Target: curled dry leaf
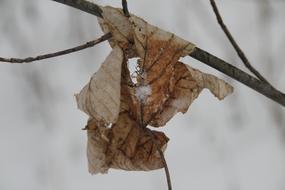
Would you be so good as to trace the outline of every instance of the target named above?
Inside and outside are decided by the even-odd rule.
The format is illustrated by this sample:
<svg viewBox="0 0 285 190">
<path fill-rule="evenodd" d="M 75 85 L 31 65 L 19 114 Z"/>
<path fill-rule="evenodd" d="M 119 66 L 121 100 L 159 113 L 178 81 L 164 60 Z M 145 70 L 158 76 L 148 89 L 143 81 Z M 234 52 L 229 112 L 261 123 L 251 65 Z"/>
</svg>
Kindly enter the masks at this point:
<svg viewBox="0 0 285 190">
<path fill-rule="evenodd" d="M 101 67 L 98 72 L 93 75 L 90 81 L 77 96 L 78 107 L 90 116 L 86 129 L 88 130 L 88 144 L 87 153 L 90 173 L 106 173 L 109 168 L 128 170 L 152 170 L 164 167 L 157 148 L 165 151 L 168 139 L 163 133 L 145 128 L 149 125 L 156 127 L 162 127 L 178 112 L 185 113 L 193 102 L 204 88 L 209 89 L 218 99 L 222 99 L 234 90 L 230 85 L 214 76 L 199 71 L 179 62 L 179 58 L 189 54 L 195 49 L 195 45 L 172 34 L 147 23 L 142 19 L 133 15 L 128 18 L 124 16 L 122 10 L 110 7 L 101 7 L 103 11 L 103 19 L 98 19 L 104 33 L 111 32 L 113 37 L 109 42 L 113 50 Z M 127 63 L 127 58 L 138 57 L 137 68 L 137 76 L 135 84 L 131 79 Z"/>
<path fill-rule="evenodd" d="M 140 58 L 139 63 L 139 70 L 140 74 L 137 79 L 139 81 L 138 85 L 144 87 L 146 86 L 151 89 L 151 95 L 146 96 L 144 100 L 142 105 L 143 113 L 143 119 L 146 125 L 152 118 L 154 113 L 156 113 L 163 108 L 164 103 L 166 102 L 170 94 L 174 87 L 173 79 L 174 75 L 174 67 L 179 58 L 188 54 L 192 52 L 195 46 L 191 43 L 184 40 L 168 32 L 162 30 L 156 27 L 149 24 L 145 21 L 135 16 L 130 19 L 134 29 L 135 46 L 138 54 Z"/>
<path fill-rule="evenodd" d="M 100 68 L 91 78 L 89 83 L 82 89 L 80 93 L 76 95 L 77 102 L 78 104 L 78 108 L 86 113 L 93 118 L 98 122 L 106 124 L 112 123 L 116 121 L 118 117 L 119 112 L 120 100 L 120 90 L 121 70 L 121 66 L 124 59 L 122 49 L 116 46 L 109 55 L 104 62 Z"/>
<path fill-rule="evenodd" d="M 167 100 L 160 111 L 154 114 L 154 116 L 150 122 L 150 125 L 156 127 L 164 126 L 175 114 L 179 112 L 186 113 L 189 107 L 193 101 L 197 98 L 201 91 L 205 88 L 210 90 L 218 99 L 222 99 L 229 94 L 233 92 L 233 87 L 227 83 L 220 79 L 212 75 L 203 73 L 195 69 L 191 68 L 191 67 L 180 62 L 176 62 L 174 70 L 174 87 L 170 94 L 169 98 Z"/>
<path fill-rule="evenodd" d="M 132 26 L 130 24 L 128 17 L 125 17 L 122 10 L 118 9 L 108 6 L 104 7 L 100 7 L 103 11 L 102 15 L 104 19 L 98 18 L 98 21 L 104 33 L 108 33 L 111 32 L 113 37 L 109 41 L 112 48 L 118 45 L 122 48 L 126 56 L 130 57 L 129 58 L 137 56 L 134 45 L 133 32 Z"/>
<path fill-rule="evenodd" d="M 88 139 L 87 152 L 89 167 L 89 172 L 93 174 L 100 173 L 106 173 L 109 168 L 114 168 L 126 170 L 151 170 L 163 167 L 162 161 L 156 149 L 156 144 L 161 150 L 165 150 L 168 139 L 162 132 L 151 131 L 154 137 L 156 142 L 153 141 L 152 136 L 149 135 L 148 131 L 141 127 L 134 117 L 134 109 L 135 111 L 137 106 L 133 99 L 135 98 L 134 93 L 134 89 L 128 86 L 130 80 L 126 62 L 124 62 L 123 65 L 121 85 L 121 102 L 118 120 L 109 128 L 98 126 L 98 122 L 92 118 L 88 123 L 87 127 L 88 133 Z"/>
</svg>

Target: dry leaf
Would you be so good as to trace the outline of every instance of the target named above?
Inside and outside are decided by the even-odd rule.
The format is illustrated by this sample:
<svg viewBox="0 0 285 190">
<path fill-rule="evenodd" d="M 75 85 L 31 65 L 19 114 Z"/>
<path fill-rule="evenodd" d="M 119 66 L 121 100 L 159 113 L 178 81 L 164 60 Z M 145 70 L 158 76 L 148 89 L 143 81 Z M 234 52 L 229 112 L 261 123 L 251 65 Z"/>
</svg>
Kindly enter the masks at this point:
<svg viewBox="0 0 285 190">
<path fill-rule="evenodd" d="M 133 32 L 132 26 L 130 24 L 128 17 L 125 17 L 122 10 L 118 9 L 108 6 L 104 7 L 100 7 L 103 11 L 102 15 L 104 19 L 98 18 L 98 21 L 104 33 L 108 33 L 111 32 L 113 36 L 111 40 L 109 40 L 111 47 L 116 47 L 114 46 L 119 45 L 123 50 L 126 56 L 130 58 L 135 56 L 137 55 L 134 47 Z"/>
<path fill-rule="evenodd" d="M 168 139 L 162 132 L 151 131 L 154 137 L 156 142 L 154 142 L 148 131 L 141 127 L 140 126 L 133 116 L 133 110 L 136 110 L 136 105 L 133 104 L 132 98 L 135 98 L 133 94 L 134 93 L 133 89 L 127 85 L 130 81 L 129 74 L 125 61 L 123 67 L 121 86 L 121 104 L 119 118 L 110 128 L 97 126 L 97 122 L 93 120 L 90 120 L 87 127 L 88 131 L 88 141 L 87 152 L 89 167 L 89 172 L 93 174 L 100 173 L 106 173 L 109 168 L 113 168 L 127 170 L 151 170 L 163 167 L 162 161 L 157 151 L 156 144 L 161 150 L 165 150 Z"/>
<path fill-rule="evenodd" d="M 212 94 L 218 98 L 220 100 L 224 99 L 225 97 L 233 92 L 233 87 L 224 81 L 214 76 L 214 75 L 202 73 L 202 72 L 196 69 L 194 69 L 187 65 L 188 66 L 186 66 L 189 71 L 194 79 L 196 80 L 197 84 L 200 88 L 206 88 L 210 90 Z"/>
<path fill-rule="evenodd" d="M 180 62 L 175 63 L 174 78 L 174 88 L 169 97 L 165 103 L 160 111 L 153 118 L 150 123 L 151 126 L 157 127 L 164 126 L 175 114 L 179 112 L 186 113 L 189 107 L 193 101 L 197 98 L 201 91 L 205 88 L 210 90 L 218 99 L 222 99 L 229 94 L 233 92 L 233 87 L 228 84 L 222 80 L 212 75 L 203 73 L 198 70 L 191 68 L 191 67 Z"/>
<path fill-rule="evenodd" d="M 147 23 L 142 19 L 133 15 L 129 18 L 125 17 L 121 9 L 117 9 L 110 7 L 101 7 L 103 11 L 103 19 L 98 19 L 104 33 L 111 32 L 113 37 L 109 41 L 113 50 L 101 67 L 98 72 L 94 74 L 90 81 L 77 96 L 78 107 L 90 116 L 87 127 L 88 133 L 88 147 L 87 153 L 90 173 L 106 173 L 109 168 L 128 170 L 152 170 L 164 167 L 158 149 L 164 151 L 169 139 L 162 133 L 145 128 L 149 125 L 156 127 L 164 126 L 177 112 L 185 113 L 204 88 L 209 89 L 217 98 L 222 99 L 234 90 L 230 85 L 214 76 L 199 71 L 179 62 L 179 58 L 188 55 L 195 49 L 195 45 L 172 34 Z M 138 57 L 136 84 L 131 79 L 127 65 L 127 58 Z"/>
<path fill-rule="evenodd" d="M 109 168 L 106 164 L 106 151 L 109 141 L 107 137 L 110 130 L 110 129 L 107 128 L 103 126 L 97 126 L 95 120 L 90 120 L 88 123 L 87 127 L 88 129 L 87 133 L 88 139 L 87 148 L 88 168 L 90 173 L 94 174 L 101 173 L 105 173 L 107 172 Z"/>
<path fill-rule="evenodd" d="M 120 91 L 121 69 L 121 65 L 124 59 L 122 50 L 116 46 L 109 55 L 104 62 L 98 71 L 91 77 L 90 81 L 81 91 L 76 97 L 79 109 L 83 111 L 93 118 L 98 122 L 109 124 L 115 122 L 118 118 L 120 102 Z"/>
<path fill-rule="evenodd" d="M 139 66 L 141 73 L 137 80 L 139 81 L 139 88 L 149 88 L 151 92 L 151 96 L 149 93 L 144 99 L 143 106 L 143 112 L 144 114 L 143 119 L 147 124 L 152 119 L 153 113 L 157 113 L 162 107 L 162 106 L 169 96 L 174 87 L 173 76 L 174 66 L 179 59 L 181 57 L 192 52 L 195 46 L 191 43 L 184 40 L 168 32 L 162 30 L 147 23 L 143 20 L 137 17 L 131 17 L 131 22 L 134 28 L 134 35 L 137 52 L 140 58 L 140 62 Z"/>
</svg>

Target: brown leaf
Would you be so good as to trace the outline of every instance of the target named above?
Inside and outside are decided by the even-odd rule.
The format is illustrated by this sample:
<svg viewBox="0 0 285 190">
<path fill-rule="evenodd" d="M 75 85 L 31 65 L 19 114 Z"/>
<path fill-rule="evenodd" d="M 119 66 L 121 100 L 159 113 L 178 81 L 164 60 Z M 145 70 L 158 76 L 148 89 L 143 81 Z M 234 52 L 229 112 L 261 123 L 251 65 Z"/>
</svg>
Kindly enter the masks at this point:
<svg viewBox="0 0 285 190">
<path fill-rule="evenodd" d="M 102 173 L 107 173 L 109 166 L 107 166 L 106 161 L 106 155 L 105 153 L 108 146 L 109 140 L 107 137 L 110 131 L 110 129 L 109 129 L 104 126 L 97 126 L 95 120 L 89 120 L 87 128 L 89 128 L 87 132 L 88 139 L 87 148 L 88 168 L 89 172 L 93 174 Z"/>
<path fill-rule="evenodd" d="M 164 167 L 163 163 L 157 150 L 156 145 L 162 150 L 164 151 L 168 139 L 162 132 L 151 131 L 154 137 L 154 140 L 149 133 L 148 129 L 142 128 L 133 116 L 132 107 L 137 107 L 132 102 L 133 92 L 133 88 L 128 86 L 129 77 L 127 68 L 126 67 L 126 63 L 123 63 L 122 81 L 121 90 L 121 104 L 119 118 L 110 128 L 97 126 L 97 120 L 90 120 L 87 127 L 88 131 L 88 141 L 87 152 L 89 167 L 89 172 L 93 174 L 100 173 L 106 173 L 109 168 L 113 168 L 127 170 L 152 170 Z"/>
<path fill-rule="evenodd" d="M 103 173 L 107 173 L 110 168 L 127 170 L 134 171 L 147 171 L 152 170 L 159 169 L 163 167 L 163 163 L 157 150 L 154 140 L 157 142 L 159 148 L 163 151 L 165 150 L 168 139 L 162 132 L 152 131 L 154 139 L 147 132 L 147 131 L 137 125 L 134 121 L 130 121 L 128 116 L 123 116 L 118 120 L 122 120 L 118 124 L 112 127 L 112 130 L 107 128 L 103 129 L 97 128 L 87 131 L 88 135 L 87 153 L 88 161 L 88 167 L 91 174 Z M 102 133 L 102 131 L 110 136 L 106 139 Z M 134 125 L 124 125 L 126 124 L 130 124 L 129 122 Z M 88 126 L 93 128 L 95 126 Z M 119 131 L 119 134 L 115 133 Z"/>
<path fill-rule="evenodd" d="M 126 56 L 130 58 L 135 56 L 137 55 L 135 50 L 133 36 L 133 32 L 132 27 L 129 21 L 128 17 L 125 17 L 122 10 L 118 9 L 108 6 L 104 7 L 100 7 L 103 11 L 102 15 L 104 19 L 98 18 L 99 23 L 104 33 L 108 33 L 111 32 L 112 34 L 112 38 L 113 39 L 109 40 L 111 47 L 116 47 L 114 46 L 119 45 L 123 50 Z"/>
<path fill-rule="evenodd" d="M 147 22 L 140 18 L 133 16 L 130 20 L 134 29 L 134 35 L 137 52 L 140 58 L 140 74 L 138 77 L 139 85 L 138 90 L 148 92 L 146 93 L 138 93 L 146 96 L 139 96 L 138 99 L 143 99 L 142 105 L 143 109 L 143 119 L 147 125 L 151 119 L 153 114 L 159 111 L 167 100 L 174 88 L 173 77 L 174 66 L 179 59 L 181 57 L 192 52 L 195 46 L 191 43 L 180 38 L 171 33 L 162 30 L 147 23 Z M 148 91 L 144 89 L 149 89 Z"/>
<path fill-rule="evenodd" d="M 195 46 L 194 44 L 183 39 L 169 32 L 163 30 L 146 22 L 146 21 L 134 15 L 132 15 L 129 19 L 133 28 L 133 35 L 136 47 L 136 51 L 139 57 L 145 58 L 145 67 L 149 67 L 155 62 L 161 59 L 166 59 L 170 60 L 179 58 L 190 54 L 194 50 Z M 172 53 L 169 55 L 166 53 Z"/>
<path fill-rule="evenodd" d="M 124 113 L 120 115 L 117 123 L 112 127 L 112 139 L 108 150 L 109 150 L 108 154 L 111 155 L 111 167 L 114 168 L 126 170 L 151 170 L 158 169 L 163 167 L 163 163 L 161 159 L 157 149 L 155 143 L 158 143 L 158 148 L 164 150 L 168 139 L 162 132 L 151 131 L 155 138 L 153 140 L 148 131 L 141 127 L 133 120 L 129 117 L 128 113 Z"/>
<path fill-rule="evenodd" d="M 194 79 L 196 80 L 197 84 L 200 88 L 206 88 L 210 90 L 210 92 L 220 100 L 224 99 L 225 97 L 233 92 L 233 87 L 224 81 L 220 79 L 215 76 L 210 74 L 202 73 L 201 71 L 194 69 L 189 66 L 187 66 L 187 68 L 191 74 Z"/>
<path fill-rule="evenodd" d="M 201 91 L 205 88 L 209 89 L 218 99 L 222 99 L 229 94 L 233 93 L 233 88 L 229 84 L 218 78 L 212 75 L 200 72 L 201 71 L 191 68 L 191 67 L 180 62 L 177 62 L 175 66 L 174 75 L 174 89 L 165 103 L 162 107 L 161 110 L 156 113 L 154 113 L 150 125 L 156 127 L 164 126 L 175 114 L 179 112 L 186 113 L 189 107 L 192 103 L 199 95 Z"/>
<path fill-rule="evenodd" d="M 233 91 L 230 85 L 214 76 L 199 71 L 178 61 L 182 57 L 191 53 L 195 49 L 195 45 L 172 34 L 147 23 L 142 19 L 133 15 L 129 18 L 125 17 L 122 10 L 109 7 L 101 7 L 103 11 L 103 19 L 98 19 L 104 33 L 112 32 L 112 38 L 109 42 L 113 50 L 101 67 L 98 72 L 93 75 L 90 81 L 77 96 L 78 107 L 90 116 L 87 126 L 88 140 L 87 153 L 90 173 L 107 173 L 109 168 L 128 170 L 152 170 L 164 167 L 158 149 L 165 151 L 168 139 L 163 133 L 145 128 L 149 125 L 156 127 L 164 126 L 177 112 L 185 113 L 204 88 L 209 89 L 217 98 L 222 99 Z M 138 57 L 136 83 L 132 82 L 126 58 Z"/>
<path fill-rule="evenodd" d="M 120 102 L 120 91 L 121 69 L 121 65 L 124 59 L 122 50 L 117 46 L 116 46 L 109 55 L 101 66 L 99 70 L 92 76 L 88 84 L 82 89 L 80 93 L 76 95 L 77 104 L 79 109 L 83 111 L 93 118 L 98 122 L 104 123 L 106 124 L 113 123 L 117 120 L 119 112 Z"/>
</svg>

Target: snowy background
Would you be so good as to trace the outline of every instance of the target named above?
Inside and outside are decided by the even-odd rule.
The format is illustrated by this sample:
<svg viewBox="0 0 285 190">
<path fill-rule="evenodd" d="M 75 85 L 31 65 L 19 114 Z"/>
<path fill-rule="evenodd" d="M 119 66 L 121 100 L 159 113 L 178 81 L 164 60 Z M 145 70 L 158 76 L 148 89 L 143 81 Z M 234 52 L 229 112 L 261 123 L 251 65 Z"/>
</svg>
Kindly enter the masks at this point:
<svg viewBox="0 0 285 190">
<path fill-rule="evenodd" d="M 149 172 L 130 172 L 111 170 L 108 175 L 98 175 L 92 176 L 88 173 L 86 155 L 86 133 L 80 129 L 86 125 L 87 116 L 77 109 L 75 100 L 73 95 L 85 85 L 110 51 L 108 43 L 103 43 L 93 48 L 74 54 L 24 65 L 0 64 L 0 190 L 59 190 L 100 189 L 104 190 L 119 189 L 153 190 L 166 189 L 164 170 Z M 235 93 L 221 102 L 214 98 L 208 91 L 204 91 L 185 115 L 179 114 L 162 129 L 170 138 L 166 156 L 172 176 L 173 189 L 214 190 L 285 190 L 285 109 L 241 84 L 190 58 L 185 58 L 184 61 L 201 70 L 215 74 L 228 81 L 235 87 Z M 0 0 L 0 57 L 25 57 L 69 48 L 94 39 L 102 35 L 95 17 L 49 0 Z M 284 92 L 285 88 L 285 68 L 283 55 L 285 50 L 285 0 L 220 0 L 218 3 L 225 20 L 233 34 L 252 62 L 273 84 Z M 130 11 L 144 18 L 154 25 L 173 32 L 237 66 L 244 68 L 216 22 L 208 0 L 156 0 L 152 1 L 138 0 L 129 0 Z M 93 0 L 99 4 L 104 5 L 120 6 L 120 0 Z"/>
</svg>

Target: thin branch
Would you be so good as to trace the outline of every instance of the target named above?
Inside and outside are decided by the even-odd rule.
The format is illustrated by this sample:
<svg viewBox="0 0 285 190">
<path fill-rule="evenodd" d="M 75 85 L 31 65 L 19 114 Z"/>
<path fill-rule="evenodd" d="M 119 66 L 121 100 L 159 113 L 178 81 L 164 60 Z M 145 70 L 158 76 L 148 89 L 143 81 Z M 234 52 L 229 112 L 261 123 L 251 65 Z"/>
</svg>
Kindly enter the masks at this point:
<svg viewBox="0 0 285 190">
<path fill-rule="evenodd" d="M 206 64 L 211 67 L 216 69 L 225 74 L 249 87 L 279 104 L 285 106 L 285 94 L 272 87 L 271 85 L 252 76 L 239 69 L 234 66 L 215 56 L 197 47 L 196 47 L 194 51 L 190 54 L 190 56 Z"/>
<path fill-rule="evenodd" d="M 216 16 L 218 22 L 224 32 L 232 45 L 236 51 L 238 55 L 243 62 L 246 67 L 258 78 L 262 81 L 267 83 L 268 84 L 272 86 L 257 70 L 253 67 L 242 50 L 237 43 L 231 34 L 226 25 L 225 25 L 221 15 L 215 2 L 215 0 L 210 0 L 211 5 L 214 12 Z"/>
<path fill-rule="evenodd" d="M 101 8 L 96 4 L 92 2 L 85 0 L 51 0 L 53 1 L 67 5 L 72 7 L 94 15 L 98 17 L 102 18 L 102 12 L 103 12 Z"/>
<path fill-rule="evenodd" d="M 122 5 L 124 14 L 126 17 L 130 17 L 130 14 L 128 9 L 127 0 L 122 0 Z"/>
<path fill-rule="evenodd" d="M 108 33 L 95 40 L 91 41 L 88 42 L 82 45 L 72 48 L 52 53 L 41 55 L 34 57 L 30 57 L 22 59 L 18 58 L 4 58 L 0 57 L 0 62 L 15 63 L 27 63 L 41 60 L 51 58 L 68 54 L 83 50 L 83 49 L 90 48 L 98 44 L 111 38 L 111 33 Z"/>
</svg>

